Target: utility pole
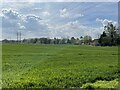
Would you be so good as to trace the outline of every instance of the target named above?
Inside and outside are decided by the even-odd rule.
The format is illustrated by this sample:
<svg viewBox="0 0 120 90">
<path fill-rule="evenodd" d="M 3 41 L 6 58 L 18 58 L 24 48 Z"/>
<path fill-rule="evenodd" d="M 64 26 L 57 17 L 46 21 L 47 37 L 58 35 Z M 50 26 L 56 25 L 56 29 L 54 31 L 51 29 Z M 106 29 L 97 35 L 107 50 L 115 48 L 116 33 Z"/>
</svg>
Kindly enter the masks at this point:
<svg viewBox="0 0 120 90">
<path fill-rule="evenodd" d="M 17 44 L 22 43 L 21 36 L 21 31 L 17 31 Z"/>
<path fill-rule="evenodd" d="M 22 43 L 21 36 L 21 30 L 20 33 L 20 43 Z"/>
<path fill-rule="evenodd" d="M 17 30 L 17 45 L 18 43 L 18 35 L 19 35 Z"/>
</svg>

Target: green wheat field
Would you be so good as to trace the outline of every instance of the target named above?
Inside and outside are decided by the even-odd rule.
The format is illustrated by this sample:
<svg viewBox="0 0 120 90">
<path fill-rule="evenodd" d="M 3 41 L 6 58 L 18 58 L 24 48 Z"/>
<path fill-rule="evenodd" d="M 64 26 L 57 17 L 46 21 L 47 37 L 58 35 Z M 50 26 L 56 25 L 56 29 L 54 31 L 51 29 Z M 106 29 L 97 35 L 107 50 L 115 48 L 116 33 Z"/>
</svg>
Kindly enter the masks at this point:
<svg viewBox="0 0 120 90">
<path fill-rule="evenodd" d="M 2 47 L 2 71 L 3 69 L 2 76 L 3 74 L 2 81 L 3 85 L 1 86 L 4 88 L 117 88 L 118 84 L 118 81 L 120 70 L 118 70 L 118 47 L 113 46 L 111 47 L 90 46 L 81 45 L 47 45 L 27 44 L 19 44 L 21 45 L 13 44 L 3 44 Z"/>
</svg>

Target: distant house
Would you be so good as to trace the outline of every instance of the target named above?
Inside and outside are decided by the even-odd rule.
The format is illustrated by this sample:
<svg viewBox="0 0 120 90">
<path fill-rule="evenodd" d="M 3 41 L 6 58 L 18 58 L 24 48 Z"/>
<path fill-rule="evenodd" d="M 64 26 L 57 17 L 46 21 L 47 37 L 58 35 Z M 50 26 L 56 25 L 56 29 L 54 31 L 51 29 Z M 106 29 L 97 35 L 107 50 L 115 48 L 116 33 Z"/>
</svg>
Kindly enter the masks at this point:
<svg viewBox="0 0 120 90">
<path fill-rule="evenodd" d="M 98 39 L 94 39 L 91 43 L 91 45 L 95 46 L 99 46 L 100 45 L 98 41 Z"/>
</svg>

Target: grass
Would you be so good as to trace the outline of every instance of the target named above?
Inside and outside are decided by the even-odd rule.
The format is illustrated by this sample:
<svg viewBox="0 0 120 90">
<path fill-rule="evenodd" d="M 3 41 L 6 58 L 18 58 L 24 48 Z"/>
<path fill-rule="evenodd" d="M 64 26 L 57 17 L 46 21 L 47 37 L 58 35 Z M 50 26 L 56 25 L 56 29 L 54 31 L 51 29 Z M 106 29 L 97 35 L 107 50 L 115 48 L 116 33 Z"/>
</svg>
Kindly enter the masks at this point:
<svg viewBox="0 0 120 90">
<path fill-rule="evenodd" d="M 87 83 L 93 83 L 97 81 L 98 80 L 103 80 L 110 81 L 119 78 L 118 61 L 118 47 L 101 47 L 89 46 L 69 45 L 45 45 L 25 44 L 18 45 L 14 44 L 3 44 L 3 50 L 2 48 L 3 54 L 3 65 L 3 88 L 82 88 L 83 85 Z"/>
<path fill-rule="evenodd" d="M 102 88 L 118 88 L 118 79 L 114 79 L 116 80 L 108 81 L 101 81 L 101 80 L 94 83 L 87 83 L 82 86 L 82 88 L 91 89 L 97 88 L 95 89 Z"/>
</svg>

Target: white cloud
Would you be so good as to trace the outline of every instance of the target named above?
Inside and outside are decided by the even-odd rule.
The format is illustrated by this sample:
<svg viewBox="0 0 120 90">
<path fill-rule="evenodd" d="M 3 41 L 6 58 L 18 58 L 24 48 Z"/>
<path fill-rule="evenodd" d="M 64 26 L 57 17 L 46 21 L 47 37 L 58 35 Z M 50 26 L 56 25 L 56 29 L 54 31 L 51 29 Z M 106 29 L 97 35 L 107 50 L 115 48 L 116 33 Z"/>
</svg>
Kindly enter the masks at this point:
<svg viewBox="0 0 120 90">
<path fill-rule="evenodd" d="M 2 18 L 2 28 L 9 28 L 14 27 L 12 28 L 17 28 L 18 25 L 17 24 L 20 20 L 21 15 L 17 12 L 13 10 L 9 9 L 3 9 L 2 12 L 3 15 L 1 16 Z"/>
<path fill-rule="evenodd" d="M 67 24 L 61 25 L 49 25 L 51 31 L 51 35 L 50 33 L 51 37 L 73 37 L 71 36 L 78 37 L 88 35 L 92 36 L 94 38 L 98 38 L 98 34 L 99 36 L 103 31 L 104 29 L 100 27 L 101 28 L 94 28 L 82 25 L 79 21 L 76 20 L 76 21 L 65 23 Z"/>
<path fill-rule="evenodd" d="M 46 27 L 42 22 L 40 17 L 33 15 L 27 15 L 25 21 L 24 23 L 23 21 L 23 24 L 27 30 L 36 31 L 40 31 L 38 30 L 43 31 L 47 29 L 45 29 Z"/>
<path fill-rule="evenodd" d="M 20 18 L 20 14 L 17 12 L 11 9 L 4 9 L 3 8 L 2 13 L 4 16 L 5 17 L 9 19 L 19 19 Z"/>
<path fill-rule="evenodd" d="M 3 30 L 4 38 L 8 36 L 14 36 L 15 39 L 16 37 L 16 30 L 21 29 L 22 29 L 22 35 L 24 38 L 37 37 L 68 37 L 68 36 L 70 37 L 75 36 L 73 37 L 78 37 L 88 35 L 92 36 L 93 38 L 97 38 L 97 35 L 102 33 L 103 29 L 101 28 L 94 28 L 82 25 L 79 21 L 75 20 L 77 21 L 72 21 L 65 24 L 58 25 L 57 23 L 55 24 L 51 24 L 43 20 L 42 21 L 40 17 L 33 14 L 23 15 L 22 15 L 14 10 L 8 9 L 6 9 L 2 11 L 3 17 L 2 15 Z M 64 17 L 66 17 L 70 16 L 70 14 L 66 15 L 68 13 L 67 9 L 63 9 L 62 8 L 61 13 Z M 48 15 L 48 12 L 45 11 L 45 14 Z M 98 21 L 102 21 L 100 20 L 98 19 Z"/>
<path fill-rule="evenodd" d="M 31 10 L 35 11 L 39 11 L 43 9 L 41 8 L 34 8 Z"/>
<path fill-rule="evenodd" d="M 65 8 L 60 10 L 59 9 L 60 15 L 60 17 L 65 18 L 77 18 L 85 16 L 81 13 L 79 13 L 75 14 L 71 12 L 71 13 Z"/>
<path fill-rule="evenodd" d="M 25 26 L 21 25 L 21 23 L 18 23 L 18 26 L 20 30 L 25 30 L 26 29 Z"/>
<path fill-rule="evenodd" d="M 66 8 L 62 9 L 60 11 L 60 17 L 66 18 L 64 17 L 69 17 L 69 13 Z"/>
<path fill-rule="evenodd" d="M 47 29 L 48 26 L 43 22 L 42 21 L 40 17 L 35 15 L 30 14 L 28 15 L 22 15 L 15 11 L 10 9 L 4 9 L 6 10 L 2 10 L 2 15 L 3 13 L 2 20 L 2 24 L 3 34 L 4 38 L 8 36 L 8 35 L 12 37 L 11 35 L 14 35 L 12 36 L 16 37 L 16 32 L 17 30 L 21 30 L 26 34 L 23 34 L 28 36 L 27 33 L 29 31 L 31 31 L 33 34 L 32 35 L 40 36 L 38 35 L 42 36 L 45 35 L 43 36 L 47 35 L 48 31 L 48 27 Z"/>
<path fill-rule="evenodd" d="M 42 20 L 40 17 L 33 14 L 28 14 L 27 16 L 26 14 L 26 19 L 34 20 L 38 21 L 36 20 Z"/>
<path fill-rule="evenodd" d="M 102 26 L 105 26 L 109 23 L 113 23 L 113 25 L 118 26 L 118 23 L 116 21 L 105 19 L 101 19 L 97 18 L 96 21 L 100 22 L 104 25 Z"/>
<path fill-rule="evenodd" d="M 79 17 L 83 17 L 85 15 L 81 14 L 77 14 L 74 16 L 75 18 Z"/>
<path fill-rule="evenodd" d="M 45 16 L 50 16 L 50 13 L 48 11 L 44 11 L 43 14 Z"/>
</svg>

